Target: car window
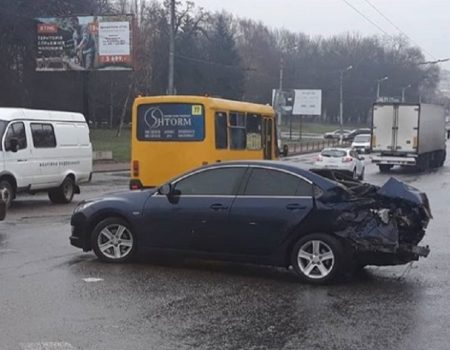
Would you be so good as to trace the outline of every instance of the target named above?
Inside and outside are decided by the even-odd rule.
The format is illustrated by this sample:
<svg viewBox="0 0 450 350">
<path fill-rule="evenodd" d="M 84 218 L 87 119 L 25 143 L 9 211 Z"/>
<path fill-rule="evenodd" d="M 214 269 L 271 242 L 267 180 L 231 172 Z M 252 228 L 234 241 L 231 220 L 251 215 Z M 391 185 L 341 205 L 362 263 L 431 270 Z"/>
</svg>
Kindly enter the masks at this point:
<svg viewBox="0 0 450 350">
<path fill-rule="evenodd" d="M 8 129 L 6 134 L 5 141 L 5 145 L 7 149 L 10 147 L 10 142 L 11 138 L 17 138 L 18 140 L 18 148 L 19 150 L 27 148 L 27 142 L 24 123 L 22 122 L 16 122 L 12 124 L 11 124 Z"/>
<path fill-rule="evenodd" d="M 323 150 L 321 153 L 322 156 L 327 157 L 339 158 L 344 157 L 347 155 L 346 151 L 342 150 Z"/>
<path fill-rule="evenodd" d="M 180 195 L 231 195 L 235 194 L 246 169 L 245 167 L 230 167 L 228 168 L 223 168 L 206 170 L 189 176 L 176 183 L 175 190 L 180 191 Z"/>
<path fill-rule="evenodd" d="M 369 135 L 357 135 L 354 140 L 354 141 L 359 142 L 366 142 L 370 141 L 370 137 L 372 136 Z"/>
<path fill-rule="evenodd" d="M 244 192 L 244 195 L 251 196 L 251 195 L 264 196 L 312 196 L 313 188 L 311 184 L 298 177 L 278 170 L 262 169 L 253 169 Z"/>
<path fill-rule="evenodd" d="M 33 144 L 35 148 L 56 148 L 56 140 L 53 125 L 51 124 L 35 123 L 31 123 L 31 130 L 32 134 Z"/>
</svg>

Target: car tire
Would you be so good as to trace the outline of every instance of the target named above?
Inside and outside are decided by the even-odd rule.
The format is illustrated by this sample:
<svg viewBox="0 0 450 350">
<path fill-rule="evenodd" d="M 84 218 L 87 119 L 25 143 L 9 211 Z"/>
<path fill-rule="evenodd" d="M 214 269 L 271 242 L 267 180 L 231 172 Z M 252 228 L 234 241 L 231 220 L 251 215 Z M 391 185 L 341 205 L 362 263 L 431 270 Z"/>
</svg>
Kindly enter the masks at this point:
<svg viewBox="0 0 450 350">
<path fill-rule="evenodd" d="M 70 177 L 66 177 L 61 185 L 57 188 L 50 190 L 48 193 L 49 198 L 53 203 L 58 204 L 66 204 L 71 202 L 73 198 L 75 191 L 75 185 L 74 180 Z"/>
<path fill-rule="evenodd" d="M 110 217 L 99 222 L 94 229 L 91 236 L 91 245 L 97 257 L 104 262 L 115 263 L 121 263 L 129 261 L 134 257 L 137 248 L 137 242 L 135 233 L 127 221 L 117 217 Z"/>
<path fill-rule="evenodd" d="M 309 234 L 299 239 L 293 248 L 291 256 L 291 264 L 298 277 L 303 281 L 314 284 L 326 284 L 338 280 L 342 275 L 347 264 L 342 243 L 336 238 L 328 234 L 316 233 L 318 234 Z"/>
<path fill-rule="evenodd" d="M 390 171 L 390 170 L 393 166 L 389 164 L 380 164 L 379 167 L 380 172 L 382 173 L 386 173 Z"/>
<path fill-rule="evenodd" d="M 10 182 L 6 180 L 2 180 L 1 182 L 0 180 L 0 190 L 4 191 L 3 192 L 3 200 L 4 198 L 6 208 L 10 208 L 14 197 L 15 195 L 14 189 Z"/>
</svg>

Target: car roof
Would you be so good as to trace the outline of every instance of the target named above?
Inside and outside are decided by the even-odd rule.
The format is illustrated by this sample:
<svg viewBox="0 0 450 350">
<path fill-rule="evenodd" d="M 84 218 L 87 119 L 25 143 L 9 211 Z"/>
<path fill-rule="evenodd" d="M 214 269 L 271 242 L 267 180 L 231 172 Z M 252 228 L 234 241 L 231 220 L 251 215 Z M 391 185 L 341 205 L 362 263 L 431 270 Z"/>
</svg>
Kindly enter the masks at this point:
<svg viewBox="0 0 450 350">
<path fill-rule="evenodd" d="M 326 190 L 339 186 L 338 184 L 332 181 L 321 176 L 304 169 L 300 167 L 298 163 L 291 162 L 287 161 L 263 160 L 247 160 L 243 161 L 229 161 L 217 163 L 205 166 L 202 168 L 213 168 L 224 167 L 228 166 L 233 165 L 264 167 L 272 168 L 276 169 L 289 171 L 296 174 L 301 176 L 317 185 L 323 189 Z"/>
</svg>

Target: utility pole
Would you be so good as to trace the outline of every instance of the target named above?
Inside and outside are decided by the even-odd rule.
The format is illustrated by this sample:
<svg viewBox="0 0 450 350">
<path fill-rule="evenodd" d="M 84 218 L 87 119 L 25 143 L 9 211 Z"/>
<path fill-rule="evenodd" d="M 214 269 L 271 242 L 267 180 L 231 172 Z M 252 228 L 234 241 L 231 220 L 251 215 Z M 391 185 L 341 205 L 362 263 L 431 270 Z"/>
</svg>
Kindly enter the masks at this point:
<svg viewBox="0 0 450 350">
<path fill-rule="evenodd" d="M 349 71 L 353 68 L 351 64 L 350 66 L 349 66 L 345 69 L 340 71 L 340 103 L 339 116 L 340 130 L 339 143 L 342 144 L 343 140 L 343 81 L 344 73 Z"/>
<path fill-rule="evenodd" d="M 170 39 L 169 48 L 169 63 L 168 82 L 167 95 L 175 95 L 174 86 L 174 67 L 175 45 L 175 0 L 170 0 L 170 26 L 169 41 Z"/>
<path fill-rule="evenodd" d="M 281 97 L 283 86 L 284 68 L 284 64 L 283 57 L 281 57 L 280 62 L 279 81 L 279 85 L 278 90 L 276 94 L 276 98 L 277 114 L 278 121 L 277 123 L 280 130 L 281 124 L 281 119 L 282 115 L 281 108 L 280 103 L 281 105 Z M 281 130 L 278 131 L 281 133 Z"/>
<path fill-rule="evenodd" d="M 376 101 L 378 102 L 380 98 L 380 88 L 381 82 L 382 82 L 388 79 L 388 78 L 386 75 L 385 77 L 377 80 L 377 96 Z"/>
</svg>

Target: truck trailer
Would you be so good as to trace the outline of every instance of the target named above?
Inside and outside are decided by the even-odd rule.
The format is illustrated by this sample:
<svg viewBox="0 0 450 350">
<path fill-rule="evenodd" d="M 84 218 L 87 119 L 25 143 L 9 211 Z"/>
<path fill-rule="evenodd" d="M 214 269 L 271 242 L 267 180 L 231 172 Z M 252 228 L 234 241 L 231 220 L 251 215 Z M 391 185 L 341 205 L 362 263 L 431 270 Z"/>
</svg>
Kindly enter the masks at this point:
<svg viewBox="0 0 450 350">
<path fill-rule="evenodd" d="M 445 163 L 446 152 L 445 111 L 441 106 L 426 104 L 382 103 L 375 103 L 373 107 L 371 151 L 376 154 L 372 157 L 372 162 L 378 165 L 381 172 L 388 172 L 394 165 L 416 167 L 422 171 L 431 168 L 441 167 Z"/>
</svg>

